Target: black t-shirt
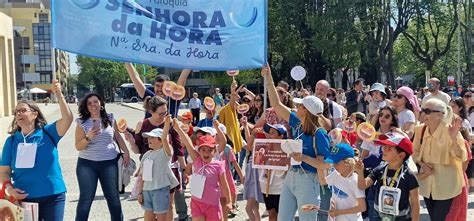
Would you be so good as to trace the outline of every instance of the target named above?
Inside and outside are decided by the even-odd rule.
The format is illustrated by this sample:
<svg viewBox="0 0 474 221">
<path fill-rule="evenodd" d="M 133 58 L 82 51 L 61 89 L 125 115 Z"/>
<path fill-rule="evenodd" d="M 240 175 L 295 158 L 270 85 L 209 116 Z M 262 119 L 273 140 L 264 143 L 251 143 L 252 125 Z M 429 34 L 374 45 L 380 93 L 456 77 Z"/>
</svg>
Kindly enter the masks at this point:
<svg viewBox="0 0 474 221">
<path fill-rule="evenodd" d="M 399 188 L 401 191 L 401 196 L 399 204 L 399 211 L 405 210 L 405 209 L 409 208 L 410 204 L 409 198 L 410 194 L 410 191 L 414 189 L 419 187 L 419 185 L 415 175 L 408 167 L 405 163 L 404 165 L 403 171 L 400 172 L 400 183 L 395 182 L 393 186 Z M 383 163 L 371 171 L 368 177 L 374 181 L 373 185 L 375 190 L 375 205 L 378 205 L 378 198 L 380 189 L 383 184 L 383 180 L 382 180 L 385 169 L 388 165 L 387 163 Z M 387 185 L 390 185 L 391 179 L 395 174 L 397 170 L 388 169 L 387 174 Z"/>
</svg>

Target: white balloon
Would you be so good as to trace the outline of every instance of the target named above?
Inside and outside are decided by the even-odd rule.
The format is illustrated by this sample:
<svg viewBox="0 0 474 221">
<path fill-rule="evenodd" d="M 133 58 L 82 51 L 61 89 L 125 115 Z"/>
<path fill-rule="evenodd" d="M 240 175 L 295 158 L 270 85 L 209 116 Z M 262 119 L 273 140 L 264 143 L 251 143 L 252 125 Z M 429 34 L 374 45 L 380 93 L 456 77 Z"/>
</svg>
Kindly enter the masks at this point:
<svg viewBox="0 0 474 221">
<path fill-rule="evenodd" d="M 296 66 L 292 68 L 291 73 L 291 77 L 296 81 L 300 81 L 304 79 L 306 75 L 306 73 L 305 69 L 301 66 Z"/>
</svg>

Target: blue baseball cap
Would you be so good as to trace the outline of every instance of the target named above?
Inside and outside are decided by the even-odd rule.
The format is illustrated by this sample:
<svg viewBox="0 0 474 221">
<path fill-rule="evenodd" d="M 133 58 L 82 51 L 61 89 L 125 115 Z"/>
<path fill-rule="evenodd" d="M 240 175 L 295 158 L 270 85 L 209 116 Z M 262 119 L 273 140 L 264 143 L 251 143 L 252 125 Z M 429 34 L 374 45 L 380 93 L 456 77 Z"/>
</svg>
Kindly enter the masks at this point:
<svg viewBox="0 0 474 221">
<path fill-rule="evenodd" d="M 276 130 L 277 130 L 280 135 L 283 135 L 283 139 L 286 139 L 287 137 L 287 130 L 284 125 L 278 124 L 271 125 L 269 124 L 265 124 L 263 128 L 263 129 L 265 133 L 270 133 L 270 129 L 272 128 Z"/>
<path fill-rule="evenodd" d="M 332 147 L 330 152 L 326 157 L 324 161 L 324 162 L 329 163 L 335 164 L 339 162 L 348 158 L 353 158 L 355 155 L 353 148 L 348 144 L 342 143 L 338 144 L 337 144 L 333 147 Z"/>
</svg>

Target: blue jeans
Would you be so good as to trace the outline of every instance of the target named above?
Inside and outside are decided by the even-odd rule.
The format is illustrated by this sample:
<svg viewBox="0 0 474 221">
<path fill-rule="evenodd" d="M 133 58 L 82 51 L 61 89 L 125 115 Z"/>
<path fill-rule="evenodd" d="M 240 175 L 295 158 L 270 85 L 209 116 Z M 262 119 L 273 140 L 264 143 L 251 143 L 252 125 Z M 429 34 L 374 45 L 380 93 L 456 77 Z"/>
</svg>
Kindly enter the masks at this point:
<svg viewBox="0 0 474 221">
<path fill-rule="evenodd" d="M 280 197 L 279 211 L 278 216 L 278 220 L 283 220 L 287 221 L 294 220 L 295 213 L 305 204 L 312 204 L 319 205 L 318 200 L 320 192 L 320 188 L 318 179 L 316 173 L 305 172 L 301 169 L 296 170 L 292 168 L 288 172 L 284 182 L 283 188 Z M 315 221 L 317 218 L 317 212 L 305 212 L 299 211 L 299 221 Z"/>
<path fill-rule="evenodd" d="M 49 196 L 36 198 L 25 199 L 24 202 L 29 202 L 38 203 L 39 209 L 38 213 L 39 212 L 38 216 L 39 220 L 56 221 L 62 221 L 64 218 L 65 201 L 66 197 L 65 193 L 59 193 L 61 194 L 57 194 Z"/>
<path fill-rule="evenodd" d="M 374 204 L 375 200 L 367 200 L 367 207 L 368 217 L 370 221 L 380 221 L 381 219 L 378 213 L 375 209 L 375 208 Z"/>
<path fill-rule="evenodd" d="M 99 180 L 107 203 L 112 221 L 122 221 L 123 217 L 118 188 L 118 167 L 117 162 L 118 158 L 104 161 L 92 161 L 80 158 L 79 157 L 77 164 L 76 172 L 78 180 L 80 193 L 79 200 L 76 211 L 76 221 L 87 221 L 88 219 L 91 206 L 96 194 L 97 184 Z"/>
<path fill-rule="evenodd" d="M 328 185 L 321 185 L 320 188 L 321 191 L 320 196 L 320 209 L 322 210 L 329 211 L 330 205 L 330 200 L 332 195 Z M 321 220 L 326 221 L 328 218 L 328 213 L 319 211 L 318 214 L 318 219 L 316 220 Z"/>
</svg>

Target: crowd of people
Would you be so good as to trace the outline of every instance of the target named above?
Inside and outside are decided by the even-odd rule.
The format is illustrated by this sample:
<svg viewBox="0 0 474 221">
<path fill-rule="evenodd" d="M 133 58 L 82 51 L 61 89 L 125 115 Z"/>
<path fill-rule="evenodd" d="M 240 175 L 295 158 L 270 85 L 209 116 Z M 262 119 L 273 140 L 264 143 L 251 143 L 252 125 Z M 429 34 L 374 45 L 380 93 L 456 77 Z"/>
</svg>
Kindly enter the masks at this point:
<svg viewBox="0 0 474 221">
<path fill-rule="evenodd" d="M 216 221 L 236 217 L 238 185 L 243 185 L 246 219 L 253 221 L 261 221 L 260 204 L 265 206 L 269 220 L 291 221 L 297 215 L 301 221 L 327 220 L 420 220 L 420 195 L 423 199 L 431 220 L 467 220 L 468 194 L 474 191 L 474 166 L 472 160 L 472 126 L 474 122 L 474 88 L 461 87 L 452 94 L 443 93 L 440 81 L 435 78 L 430 79 L 425 88 L 415 91 L 404 85 L 394 90 L 378 82 L 366 88 L 362 79 L 355 80 L 350 91 L 332 88 L 326 80 L 320 80 L 314 86 L 314 90 L 291 90 L 288 83 L 281 81 L 275 84 L 269 67 L 262 68 L 261 73 L 266 80 L 266 94 L 255 93 L 233 81 L 225 97 L 217 87 L 210 102 L 193 93 L 188 103 L 189 112 L 179 113 L 180 100 L 168 99 L 162 87 L 169 79 L 163 75 L 156 76 L 153 90 L 147 89 L 132 64 L 126 63 L 126 69 L 139 95 L 143 100 L 145 112 L 142 120 L 136 126 L 121 130 L 113 113 L 107 112 L 105 102 L 98 94 L 92 93 L 80 100 L 75 130 L 75 147 L 79 153 L 76 170 L 80 193 L 75 220 L 87 220 L 96 193 L 97 183 L 100 182 L 108 207 L 111 220 L 124 220 L 119 197 L 120 191 L 117 185 L 119 175 L 118 160 L 126 166 L 132 163 L 131 154 L 139 155 L 140 162 L 135 173 L 136 179 L 131 195 L 143 209 L 145 220 L 171 221 L 176 214 L 179 220 Z M 63 220 L 66 194 L 66 189 L 58 159 L 58 144 L 73 122 L 73 115 L 62 94 L 60 84 L 54 81 L 51 89 L 58 99 L 62 118 L 48 125 L 38 105 L 29 101 L 20 101 L 15 109 L 9 137 L 4 144 L 0 170 L 2 187 L 8 195 L 17 200 L 39 203 L 39 220 Z M 287 170 L 254 169 L 254 160 L 260 161 L 258 154 L 264 154 L 264 149 L 254 152 L 254 144 L 261 139 L 292 141 L 301 150 L 289 153 Z M 184 87 L 191 70 L 183 70 L 176 84 Z M 375 131 L 365 136 L 357 128 L 372 127 Z M 190 205 L 186 203 L 184 192 L 188 188 L 192 196 Z M 248 110 L 241 110 L 241 104 L 248 104 Z M 202 111 L 206 117 L 200 119 Z"/>
</svg>

